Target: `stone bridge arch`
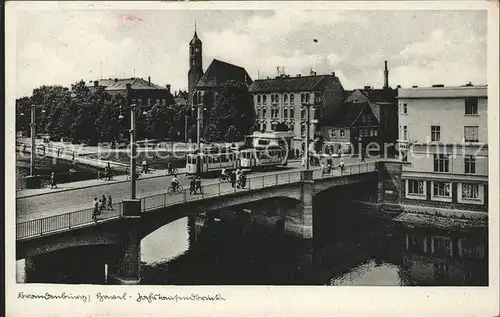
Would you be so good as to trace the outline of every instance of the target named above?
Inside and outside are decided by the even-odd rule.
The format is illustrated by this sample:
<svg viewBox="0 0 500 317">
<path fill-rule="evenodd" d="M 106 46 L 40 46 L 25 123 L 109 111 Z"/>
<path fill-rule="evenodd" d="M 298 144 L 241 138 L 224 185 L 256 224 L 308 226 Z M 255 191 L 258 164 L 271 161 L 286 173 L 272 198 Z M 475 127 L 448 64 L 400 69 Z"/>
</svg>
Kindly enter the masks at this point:
<svg viewBox="0 0 500 317">
<path fill-rule="evenodd" d="M 158 229 L 172 222 L 184 217 L 192 215 L 196 215 L 203 212 L 208 212 L 221 209 L 255 202 L 271 198 L 276 198 L 280 197 L 294 200 L 301 203 L 302 187 L 301 183 L 292 183 L 290 184 L 285 184 L 273 187 L 267 187 L 260 189 L 242 191 L 238 191 L 233 194 L 219 196 L 187 202 L 183 204 L 170 206 L 152 211 L 142 213 L 139 237 L 141 240 Z"/>
</svg>

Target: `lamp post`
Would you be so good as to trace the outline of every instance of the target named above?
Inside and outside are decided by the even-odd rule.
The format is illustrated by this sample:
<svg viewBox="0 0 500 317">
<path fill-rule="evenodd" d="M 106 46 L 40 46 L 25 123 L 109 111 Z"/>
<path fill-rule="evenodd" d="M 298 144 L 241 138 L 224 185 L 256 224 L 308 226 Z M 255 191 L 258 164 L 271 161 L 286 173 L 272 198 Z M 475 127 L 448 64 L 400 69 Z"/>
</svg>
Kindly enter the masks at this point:
<svg viewBox="0 0 500 317">
<path fill-rule="evenodd" d="M 37 188 L 41 186 L 40 181 L 36 174 L 35 162 L 36 158 L 36 109 L 42 107 L 41 105 L 31 105 L 31 117 L 30 130 L 31 144 L 30 167 L 30 175 L 26 179 L 26 188 Z M 46 111 L 42 108 L 42 112 Z"/>
<path fill-rule="evenodd" d="M 204 92 L 195 92 L 193 95 L 193 107 L 192 109 L 193 111 L 195 106 L 197 109 L 197 149 L 201 151 L 200 144 L 200 139 L 202 115 L 202 111 L 207 109 L 204 107 L 203 100 Z"/>
<path fill-rule="evenodd" d="M 132 104 L 132 93 L 131 84 L 126 84 L 127 92 L 127 100 L 130 110 L 130 114 L 131 124 L 129 132 L 130 132 L 130 168 L 131 190 L 131 199 L 134 200 L 136 199 L 136 144 L 135 140 L 136 126 L 136 104 Z M 119 119 L 123 119 L 124 117 L 120 112 Z"/>
<path fill-rule="evenodd" d="M 309 144 L 310 126 L 311 122 L 310 115 L 311 108 L 313 108 L 313 104 L 309 102 L 305 102 L 307 103 L 302 103 L 302 108 L 307 110 L 306 111 L 306 135 L 305 150 L 306 170 L 309 170 L 310 166 L 309 157 Z"/>
<path fill-rule="evenodd" d="M 187 137 L 188 131 L 188 127 L 187 129 L 188 121 L 188 115 L 185 114 L 184 117 L 185 121 L 184 119 L 184 142 L 187 143 L 188 139 L 188 135 Z"/>
</svg>

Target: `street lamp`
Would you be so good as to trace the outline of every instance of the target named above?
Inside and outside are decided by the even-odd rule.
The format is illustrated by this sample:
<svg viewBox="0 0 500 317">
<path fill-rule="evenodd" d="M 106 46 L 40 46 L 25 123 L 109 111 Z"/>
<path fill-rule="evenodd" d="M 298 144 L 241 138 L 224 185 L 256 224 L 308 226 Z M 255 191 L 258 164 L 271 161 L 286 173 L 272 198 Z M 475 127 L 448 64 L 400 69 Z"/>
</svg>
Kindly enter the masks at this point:
<svg viewBox="0 0 500 317">
<path fill-rule="evenodd" d="M 30 173 L 26 180 L 26 188 L 36 188 L 40 187 L 40 183 L 38 178 L 36 175 L 35 163 L 36 155 L 36 109 L 44 106 L 41 105 L 31 105 L 31 121 L 30 125 L 31 145 Z M 42 107 L 42 113 L 46 112 Z M 24 116 L 23 112 L 20 114 Z"/>
<path fill-rule="evenodd" d="M 306 137 L 305 150 L 306 170 L 309 170 L 309 164 L 310 166 L 309 157 L 309 142 L 310 128 L 311 120 L 310 115 L 311 109 L 313 109 L 314 104 L 309 102 L 305 102 L 301 104 L 302 109 L 306 109 Z"/>
<path fill-rule="evenodd" d="M 202 117 L 202 110 L 206 110 L 206 108 L 203 103 L 204 92 L 195 92 L 193 95 L 193 106 L 192 110 L 194 111 L 194 107 L 198 108 L 197 109 L 197 149 L 201 151 L 200 144 L 200 133 Z"/>
</svg>

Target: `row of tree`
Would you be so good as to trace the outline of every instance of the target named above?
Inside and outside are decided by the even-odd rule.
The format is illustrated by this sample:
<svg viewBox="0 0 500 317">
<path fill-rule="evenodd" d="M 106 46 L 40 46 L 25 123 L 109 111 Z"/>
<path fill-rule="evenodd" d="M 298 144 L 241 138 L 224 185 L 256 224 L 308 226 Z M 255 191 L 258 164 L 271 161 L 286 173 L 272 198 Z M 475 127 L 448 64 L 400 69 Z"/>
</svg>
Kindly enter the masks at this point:
<svg viewBox="0 0 500 317">
<path fill-rule="evenodd" d="M 108 94 L 102 86 L 92 90 L 82 81 L 74 84 L 71 89 L 60 86 L 44 86 L 34 89 L 32 97 L 24 97 L 16 100 L 16 129 L 29 135 L 30 125 L 30 108 L 32 104 L 43 105 L 36 110 L 36 131 L 40 134 L 46 134 L 56 141 L 62 138 L 78 143 L 82 142 L 91 145 L 104 141 L 121 140 L 127 139 L 130 126 L 130 112 L 127 108 L 126 96 L 119 94 Z M 204 114 L 205 119 L 202 126 L 201 136 L 207 141 L 224 141 L 231 142 L 242 140 L 244 135 L 251 133 L 255 128 L 255 115 L 248 87 L 242 83 L 234 81 L 229 81 L 222 86 L 217 93 L 216 98 L 206 98 L 206 110 Z M 136 108 L 136 131 L 137 139 L 167 139 L 180 141 L 185 139 L 186 121 L 187 115 L 187 138 L 196 139 L 196 119 L 191 116 L 191 110 L 189 106 L 177 104 L 172 96 L 166 105 L 156 104 L 149 108 Z"/>
</svg>

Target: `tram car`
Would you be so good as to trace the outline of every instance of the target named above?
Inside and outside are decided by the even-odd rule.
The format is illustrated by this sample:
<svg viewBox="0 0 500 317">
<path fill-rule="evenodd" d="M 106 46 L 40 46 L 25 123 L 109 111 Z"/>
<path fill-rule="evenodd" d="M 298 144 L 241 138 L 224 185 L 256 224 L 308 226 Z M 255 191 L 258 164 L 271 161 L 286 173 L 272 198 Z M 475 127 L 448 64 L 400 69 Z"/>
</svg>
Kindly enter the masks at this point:
<svg viewBox="0 0 500 317">
<path fill-rule="evenodd" d="M 277 146 L 270 146 L 266 147 L 252 147 L 240 150 L 239 152 L 240 164 L 241 168 L 248 169 L 256 168 L 261 167 L 286 166 L 287 162 L 288 154 L 285 148 Z"/>
<path fill-rule="evenodd" d="M 235 169 L 240 167 L 239 157 L 239 153 L 237 149 L 232 147 L 211 147 L 200 150 L 202 151 L 197 150 L 186 155 L 186 173 L 190 175 L 213 172 L 222 170 L 223 168 L 228 169 Z"/>
</svg>

